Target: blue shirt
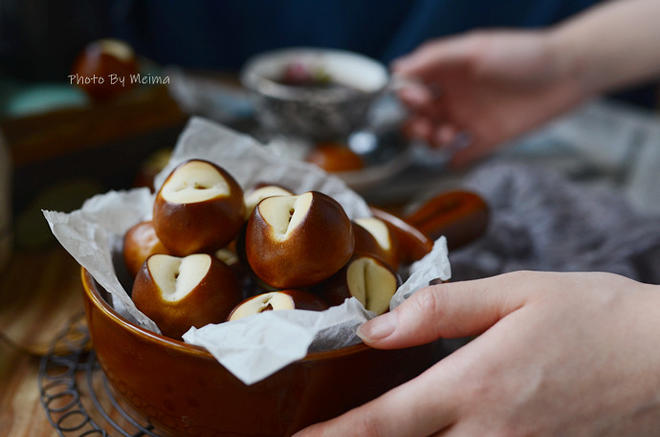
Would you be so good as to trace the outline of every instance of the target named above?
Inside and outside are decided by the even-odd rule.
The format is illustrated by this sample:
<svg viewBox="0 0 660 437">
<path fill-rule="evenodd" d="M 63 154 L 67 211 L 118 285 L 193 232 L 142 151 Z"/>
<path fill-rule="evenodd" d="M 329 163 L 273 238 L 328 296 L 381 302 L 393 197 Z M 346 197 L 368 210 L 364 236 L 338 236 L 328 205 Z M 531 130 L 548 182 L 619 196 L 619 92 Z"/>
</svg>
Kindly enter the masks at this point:
<svg viewBox="0 0 660 437">
<path fill-rule="evenodd" d="M 130 41 L 138 51 L 164 64 L 172 63 L 194 68 L 238 69 L 248 57 L 260 52 L 287 46 L 314 46 L 346 49 L 362 53 L 387 63 L 393 59 L 411 51 L 428 39 L 459 33 L 475 28 L 514 27 L 531 28 L 545 26 L 561 20 L 593 4 L 596 0 L 331 0 L 228 0 L 218 1 L 204 0 L 183 2 L 174 0 L 118 0 L 112 7 L 112 18 L 116 36 Z"/>
</svg>

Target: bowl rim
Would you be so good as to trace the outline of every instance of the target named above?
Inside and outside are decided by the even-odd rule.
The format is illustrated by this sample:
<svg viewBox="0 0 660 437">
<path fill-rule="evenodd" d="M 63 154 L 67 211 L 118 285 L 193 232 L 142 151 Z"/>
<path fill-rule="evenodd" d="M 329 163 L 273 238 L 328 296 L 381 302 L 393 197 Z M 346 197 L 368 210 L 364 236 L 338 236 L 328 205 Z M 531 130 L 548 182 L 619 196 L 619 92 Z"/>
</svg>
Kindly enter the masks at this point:
<svg viewBox="0 0 660 437">
<path fill-rule="evenodd" d="M 184 342 L 155 333 L 138 326 L 125 318 L 115 311 L 101 296 L 98 289 L 98 284 L 93 277 L 90 272 L 81 266 L 81 280 L 84 292 L 87 298 L 91 303 L 98 310 L 107 318 L 124 330 L 128 331 L 144 340 L 158 345 L 168 349 L 177 351 L 195 357 L 212 360 L 220 364 L 210 352 L 201 346 L 191 345 Z M 304 357 L 290 364 L 301 362 L 310 362 L 349 355 L 372 349 L 362 342 L 357 344 L 334 350 L 315 352 L 310 352 Z"/>
<path fill-rule="evenodd" d="M 387 87 L 390 76 L 385 66 L 380 61 L 359 53 L 347 50 L 331 48 L 303 46 L 293 46 L 280 48 L 259 53 L 247 59 L 239 74 L 241 84 L 247 89 L 253 92 L 267 97 L 291 101 L 308 101 L 313 93 L 315 99 L 327 102 L 337 102 L 349 100 L 346 93 L 338 93 L 333 90 L 318 90 L 310 91 L 279 83 L 269 78 L 255 74 L 254 67 L 260 62 L 270 57 L 285 55 L 294 52 L 303 52 L 321 54 L 338 54 L 353 57 L 372 64 L 383 71 L 385 79 L 382 85 L 371 91 L 363 91 L 358 95 L 365 96 L 375 96 L 383 92 Z"/>
</svg>

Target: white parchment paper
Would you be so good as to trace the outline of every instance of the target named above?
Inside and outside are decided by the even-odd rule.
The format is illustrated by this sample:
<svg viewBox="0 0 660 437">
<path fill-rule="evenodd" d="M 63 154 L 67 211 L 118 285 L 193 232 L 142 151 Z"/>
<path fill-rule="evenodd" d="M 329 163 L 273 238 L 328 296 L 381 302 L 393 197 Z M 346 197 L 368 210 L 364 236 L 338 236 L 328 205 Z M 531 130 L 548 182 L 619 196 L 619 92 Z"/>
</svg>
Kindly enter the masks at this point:
<svg viewBox="0 0 660 437">
<path fill-rule="evenodd" d="M 199 328 L 191 328 L 183 337 L 187 343 L 203 346 L 224 366 L 247 385 L 258 382 L 290 363 L 304 357 L 310 351 L 334 349 L 358 343 L 359 339 L 355 334 L 357 327 L 373 316 L 353 297 L 340 305 L 321 312 L 301 311 L 270 311 L 228 323 L 212 324 Z M 351 219 L 369 216 L 370 211 L 363 199 L 351 190 L 338 178 L 329 175 L 310 164 L 276 157 L 254 139 L 200 118 L 193 118 L 180 137 L 169 164 L 156 178 L 154 186 L 159 187 L 172 169 L 181 162 L 194 158 L 206 159 L 221 166 L 231 173 L 245 189 L 262 182 L 278 183 L 297 192 L 313 190 L 324 192 L 337 200 Z M 160 332 L 154 322 L 137 309 L 117 278 L 113 265 L 113 257 L 121 253 L 121 243 L 124 233 L 137 222 L 151 218 L 153 197 L 146 188 L 128 191 L 113 191 L 88 199 L 80 209 L 70 213 L 43 211 L 54 235 L 62 245 L 109 293 L 116 311 L 138 325 L 155 332 Z M 445 238 L 435 241 L 433 251 L 410 267 L 409 276 L 393 298 L 390 307 L 395 308 L 416 290 L 427 285 L 429 280 L 436 278 L 449 279 L 450 271 Z"/>
</svg>

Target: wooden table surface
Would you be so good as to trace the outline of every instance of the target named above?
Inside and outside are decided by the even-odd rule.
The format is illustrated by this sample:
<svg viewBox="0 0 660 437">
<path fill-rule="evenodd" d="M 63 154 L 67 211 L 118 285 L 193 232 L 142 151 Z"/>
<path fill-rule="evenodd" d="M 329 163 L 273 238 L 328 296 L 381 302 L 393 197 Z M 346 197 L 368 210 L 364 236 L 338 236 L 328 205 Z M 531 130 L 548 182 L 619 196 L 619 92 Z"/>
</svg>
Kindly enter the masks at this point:
<svg viewBox="0 0 660 437">
<path fill-rule="evenodd" d="M 0 343 L 0 435 L 18 437 L 56 435 L 48 420 L 41 405 L 37 378 L 41 355 L 47 352 L 49 345 L 71 318 L 82 311 L 82 299 L 78 265 L 60 246 L 52 248 L 16 253 L 0 275 L 0 332 L 2 336 Z"/>
<path fill-rule="evenodd" d="M 36 437 L 57 435 L 41 404 L 38 379 L 40 360 L 55 339 L 72 320 L 80 320 L 83 307 L 79 265 L 59 245 L 46 249 L 15 253 L 0 275 L 0 437 Z M 84 384 L 80 384 L 81 397 L 87 410 L 94 410 L 90 401 L 85 399 L 86 395 Z M 127 425 L 118 414 L 111 414 L 112 418 L 122 426 Z M 100 399 L 108 410 L 112 410 L 107 399 Z M 101 420 L 97 420 L 106 430 L 113 430 Z M 100 386 L 100 372 L 95 372 L 99 381 L 94 384 Z M 76 432 L 64 434 L 68 436 L 80 435 Z M 108 431 L 109 436 L 119 435 Z M 94 413 L 89 413 L 95 420 Z"/>
<path fill-rule="evenodd" d="M 53 429 L 47 420 L 39 401 L 39 393 L 37 386 L 38 358 L 30 355 L 3 341 L 0 346 L 0 434 L 4 436 L 49 436 L 54 435 Z"/>
</svg>

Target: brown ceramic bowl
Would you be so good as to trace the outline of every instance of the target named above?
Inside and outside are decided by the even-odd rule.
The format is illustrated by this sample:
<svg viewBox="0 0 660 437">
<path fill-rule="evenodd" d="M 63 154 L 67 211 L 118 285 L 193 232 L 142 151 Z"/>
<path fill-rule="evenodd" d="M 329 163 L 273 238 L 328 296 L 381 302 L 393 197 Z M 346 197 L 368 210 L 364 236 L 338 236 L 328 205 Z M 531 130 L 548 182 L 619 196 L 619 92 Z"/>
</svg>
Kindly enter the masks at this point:
<svg viewBox="0 0 660 437">
<path fill-rule="evenodd" d="M 334 417 L 372 399 L 419 374 L 432 364 L 434 356 L 433 345 L 397 350 L 375 350 L 361 344 L 333 351 L 311 353 L 254 385 L 246 386 L 215 360 L 205 349 L 150 332 L 131 323 L 114 311 L 106 301 L 106 293 L 85 270 L 81 270 L 87 321 L 98 360 L 113 388 L 138 411 L 148 417 L 158 430 L 178 435 L 215 436 L 286 436 L 310 424 Z M 422 233 L 396 217 L 380 212 L 380 217 L 388 221 L 406 241 L 411 254 L 424 255 L 433 245 Z M 484 230 L 475 225 L 475 238 Z M 469 222 L 472 213 L 458 218 Z M 446 227 L 449 222 L 440 220 L 440 225 Z"/>
<path fill-rule="evenodd" d="M 98 360 L 113 388 L 138 411 L 148 417 L 155 426 L 174 435 L 217 436 L 287 436 L 310 424 L 331 418 L 372 399 L 419 374 L 432 363 L 432 350 L 430 345 L 400 350 L 375 350 L 361 344 L 329 352 L 311 353 L 258 383 L 247 387 L 222 366 L 204 349 L 153 333 L 130 323 L 113 310 L 104 298 L 105 293 L 86 270 L 81 270 L 87 321 Z"/>
</svg>

